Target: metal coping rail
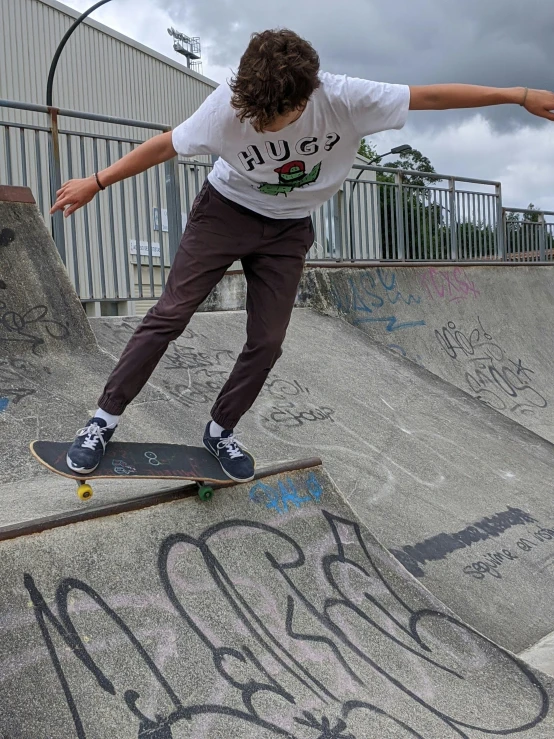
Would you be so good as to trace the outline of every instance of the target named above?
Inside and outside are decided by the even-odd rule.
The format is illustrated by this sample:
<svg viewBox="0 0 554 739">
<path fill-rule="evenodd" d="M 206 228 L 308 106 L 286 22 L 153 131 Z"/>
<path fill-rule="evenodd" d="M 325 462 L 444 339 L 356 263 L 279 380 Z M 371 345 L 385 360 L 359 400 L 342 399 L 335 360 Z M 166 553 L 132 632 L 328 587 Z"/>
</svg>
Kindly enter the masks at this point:
<svg viewBox="0 0 554 739">
<path fill-rule="evenodd" d="M 0 542 L 59 528 L 68 525 L 101 518 L 126 512 L 131 512 L 185 498 L 196 497 L 196 483 L 188 481 L 178 486 L 162 490 L 155 493 L 135 496 L 124 501 L 83 508 L 28 521 L 10 525 L 0 528 Z M 262 479 L 267 477 L 290 472 L 300 471 L 322 466 L 322 461 L 318 456 L 295 461 L 277 463 L 256 469 L 254 480 Z M 249 483 L 237 483 L 229 480 L 229 484 L 219 484 L 209 485 L 215 490 L 219 490 Z M 211 505 L 208 501 L 204 505 Z"/>
</svg>

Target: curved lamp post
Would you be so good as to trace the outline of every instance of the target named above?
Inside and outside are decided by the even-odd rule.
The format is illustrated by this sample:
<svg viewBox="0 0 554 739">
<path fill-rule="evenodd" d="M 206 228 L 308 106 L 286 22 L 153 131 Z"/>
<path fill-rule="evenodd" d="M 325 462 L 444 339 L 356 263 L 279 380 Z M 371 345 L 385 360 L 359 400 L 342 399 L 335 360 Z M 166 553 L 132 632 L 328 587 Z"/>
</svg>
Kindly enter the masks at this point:
<svg viewBox="0 0 554 739">
<path fill-rule="evenodd" d="M 94 10 L 112 0 L 100 0 L 98 2 L 87 10 L 73 23 L 64 36 L 58 46 L 52 61 L 49 72 L 47 84 L 46 103 L 48 107 L 52 107 L 52 96 L 54 77 L 58 62 L 64 47 L 72 34 L 87 16 L 88 17 Z"/>
<path fill-rule="evenodd" d="M 83 20 L 99 7 L 105 4 L 111 0 L 100 0 L 83 13 L 71 26 L 61 40 L 52 59 L 47 81 L 46 102 L 50 119 L 50 132 L 49 143 L 51 200 L 52 204 L 56 198 L 56 193 L 61 187 L 61 176 L 58 123 L 58 110 L 52 104 L 52 99 L 54 78 L 59 59 L 64 48 L 70 37 Z M 57 211 L 52 217 L 52 235 L 64 264 L 66 264 L 66 258 L 65 237 L 62 211 Z"/>
</svg>

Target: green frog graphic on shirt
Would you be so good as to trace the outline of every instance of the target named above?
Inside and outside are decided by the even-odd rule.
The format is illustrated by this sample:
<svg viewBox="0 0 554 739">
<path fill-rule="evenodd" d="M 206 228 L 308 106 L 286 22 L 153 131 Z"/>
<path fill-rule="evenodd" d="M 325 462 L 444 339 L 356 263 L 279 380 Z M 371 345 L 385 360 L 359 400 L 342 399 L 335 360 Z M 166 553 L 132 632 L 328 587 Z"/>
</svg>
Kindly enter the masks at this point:
<svg viewBox="0 0 554 739">
<path fill-rule="evenodd" d="M 305 163 L 299 160 L 288 162 L 288 163 L 274 170 L 279 176 L 279 181 L 277 184 L 265 183 L 258 188 L 261 193 L 275 196 L 282 194 L 286 195 L 296 189 L 302 187 L 312 184 L 318 179 L 321 167 L 321 162 L 314 166 L 310 172 L 306 173 Z"/>
</svg>

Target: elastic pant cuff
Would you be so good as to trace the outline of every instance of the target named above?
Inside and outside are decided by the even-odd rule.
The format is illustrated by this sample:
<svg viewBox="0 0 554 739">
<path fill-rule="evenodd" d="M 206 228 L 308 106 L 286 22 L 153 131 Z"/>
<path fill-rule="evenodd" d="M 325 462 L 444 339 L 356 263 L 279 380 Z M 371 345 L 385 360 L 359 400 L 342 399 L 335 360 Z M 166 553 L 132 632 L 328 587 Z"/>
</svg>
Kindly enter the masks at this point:
<svg viewBox="0 0 554 739">
<path fill-rule="evenodd" d="M 126 404 L 112 400 L 107 396 L 102 394 L 98 401 L 98 407 L 107 413 L 111 415 L 115 415 L 119 416 L 122 415 L 126 407 Z"/>
<path fill-rule="evenodd" d="M 226 430 L 233 430 L 238 423 L 240 419 L 233 418 L 220 415 L 216 412 L 212 411 L 211 415 L 211 419 L 220 426 Z"/>
</svg>

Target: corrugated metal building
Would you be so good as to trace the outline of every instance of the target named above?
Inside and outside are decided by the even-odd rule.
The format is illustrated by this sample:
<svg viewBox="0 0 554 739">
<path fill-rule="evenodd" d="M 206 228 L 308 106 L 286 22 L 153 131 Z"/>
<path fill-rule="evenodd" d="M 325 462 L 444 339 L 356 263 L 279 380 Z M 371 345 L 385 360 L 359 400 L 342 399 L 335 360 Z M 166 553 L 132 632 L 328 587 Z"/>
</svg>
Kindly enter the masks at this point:
<svg viewBox="0 0 554 739">
<path fill-rule="evenodd" d="M 174 126 L 189 117 L 218 84 L 183 65 L 95 21 L 89 16 L 75 32 L 64 49 L 57 69 L 53 92 L 53 105 L 62 108 L 165 124 Z M 49 67 L 58 44 L 65 33 L 81 13 L 55 0 L 0 0 L 0 98 L 46 105 L 46 86 Z M 3 120 L 22 121 L 21 112 L 3 110 Z M 66 127 L 81 130 L 82 124 L 78 121 L 68 121 Z M 120 130 L 117 135 L 129 134 Z M 172 42 L 168 35 L 168 49 Z M 153 23 L 156 18 L 153 8 Z"/>
</svg>

